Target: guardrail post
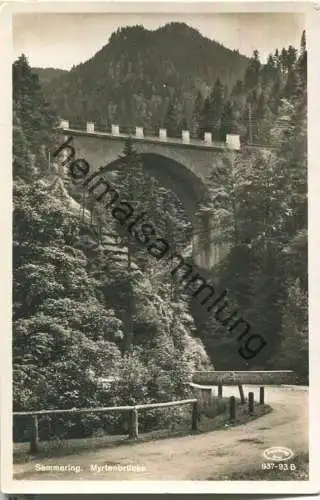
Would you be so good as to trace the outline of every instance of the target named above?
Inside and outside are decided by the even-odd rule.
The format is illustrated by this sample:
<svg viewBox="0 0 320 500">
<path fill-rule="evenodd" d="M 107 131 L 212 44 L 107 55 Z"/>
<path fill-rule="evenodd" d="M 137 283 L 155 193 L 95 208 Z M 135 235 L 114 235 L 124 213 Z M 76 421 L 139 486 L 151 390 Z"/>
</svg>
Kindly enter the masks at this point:
<svg viewBox="0 0 320 500">
<path fill-rule="evenodd" d="M 236 418 L 236 400 L 234 396 L 230 396 L 229 405 L 229 409 L 230 421 L 234 421 Z"/>
<path fill-rule="evenodd" d="M 243 388 L 242 384 L 240 384 L 238 385 L 240 397 L 241 401 L 241 404 L 244 404 L 245 402 L 245 397 Z"/>
<path fill-rule="evenodd" d="M 218 397 L 221 398 L 222 398 L 222 396 L 223 390 L 222 385 L 219 384 L 218 387 Z"/>
<path fill-rule="evenodd" d="M 129 427 L 129 437 L 132 438 L 137 438 L 138 436 L 138 412 L 136 408 L 135 408 L 130 411 Z"/>
<path fill-rule="evenodd" d="M 254 410 L 254 394 L 253 392 L 249 392 L 248 397 L 248 405 L 249 413 L 252 414 L 253 414 Z"/>
<path fill-rule="evenodd" d="M 199 412 L 198 401 L 197 401 L 193 403 L 192 410 L 192 430 L 197 430 L 199 417 Z"/>
<path fill-rule="evenodd" d="M 260 387 L 260 395 L 259 402 L 260 404 L 264 404 L 265 398 L 265 389 L 264 387 Z"/>
<path fill-rule="evenodd" d="M 209 395 L 209 406 L 212 406 L 213 404 L 214 397 L 213 396 L 213 389 L 212 387 Z"/>
<path fill-rule="evenodd" d="M 38 433 L 38 419 L 37 415 L 32 415 L 31 418 L 31 427 L 30 446 L 30 453 L 37 453 L 38 451 L 39 436 Z"/>
</svg>

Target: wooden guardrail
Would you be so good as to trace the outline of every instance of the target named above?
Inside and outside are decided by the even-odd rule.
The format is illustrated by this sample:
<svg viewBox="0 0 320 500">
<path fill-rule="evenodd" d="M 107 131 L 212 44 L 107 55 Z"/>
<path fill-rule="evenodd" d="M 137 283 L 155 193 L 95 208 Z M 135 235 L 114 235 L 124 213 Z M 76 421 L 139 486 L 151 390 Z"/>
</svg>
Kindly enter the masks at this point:
<svg viewBox="0 0 320 500">
<path fill-rule="evenodd" d="M 209 406 L 212 404 L 214 395 L 213 392 L 213 387 L 209 386 L 194 384 L 196 383 L 189 382 L 188 385 L 193 391 L 198 400 L 202 407 L 203 406 Z"/>
<path fill-rule="evenodd" d="M 295 375 L 293 371 L 289 370 L 277 370 L 273 371 L 201 371 L 193 372 L 192 377 L 192 382 L 201 385 L 216 385 L 218 386 L 235 385 L 239 386 L 243 384 L 254 385 L 270 385 L 291 384 L 295 384 Z"/>
<path fill-rule="evenodd" d="M 211 405 L 213 398 L 213 386 L 218 386 L 218 398 L 223 398 L 223 386 L 238 386 L 241 403 L 245 405 L 246 399 L 244 391 L 243 384 L 252 385 L 263 385 L 260 388 L 260 404 L 264 403 L 264 385 L 294 384 L 295 380 L 295 375 L 293 371 L 289 370 L 275 371 L 197 371 L 192 374 L 192 381 L 188 385 L 193 389 L 201 404 L 204 406 Z"/>
<path fill-rule="evenodd" d="M 69 409 L 47 410 L 39 410 L 19 412 L 13 412 L 13 417 L 25 416 L 29 416 L 31 420 L 30 453 L 37 453 L 39 446 L 38 417 L 44 415 L 69 414 L 109 412 L 114 412 L 125 411 L 129 412 L 129 438 L 138 438 L 138 410 L 172 407 L 170 406 L 192 405 L 192 417 L 191 426 L 192 430 L 197 430 L 199 410 L 197 399 L 188 399 L 186 400 L 174 401 L 162 403 L 141 404 L 132 406 L 108 407 L 86 408 L 81 409 L 75 408 Z"/>
<path fill-rule="evenodd" d="M 201 385 L 190 382 L 188 385 L 192 388 L 199 400 L 203 406 L 210 406 L 212 403 L 214 395 L 213 390 L 213 386 L 205 385 Z M 245 402 L 245 396 L 243 386 L 242 384 L 238 384 L 239 393 L 241 402 L 243 405 Z M 223 387 L 220 383 L 218 386 L 218 398 L 222 398 L 223 392 Z"/>
</svg>

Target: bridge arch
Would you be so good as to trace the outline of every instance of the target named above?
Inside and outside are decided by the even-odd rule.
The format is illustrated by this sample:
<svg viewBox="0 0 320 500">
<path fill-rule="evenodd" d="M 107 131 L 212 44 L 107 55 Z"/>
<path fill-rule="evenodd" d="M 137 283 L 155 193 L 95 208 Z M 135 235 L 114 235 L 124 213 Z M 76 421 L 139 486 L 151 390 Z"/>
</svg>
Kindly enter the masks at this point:
<svg viewBox="0 0 320 500">
<path fill-rule="evenodd" d="M 174 192 L 184 206 L 185 210 L 193 225 L 195 225 L 196 219 L 196 213 L 206 193 L 206 187 L 203 179 L 198 175 L 196 175 L 181 163 L 169 157 L 155 153 L 139 153 L 138 157 L 143 167 L 147 173 L 154 177 L 160 182 L 162 186 Z M 123 158 L 117 158 L 106 165 L 101 169 L 101 173 L 116 171 L 120 169 L 123 162 Z"/>
</svg>

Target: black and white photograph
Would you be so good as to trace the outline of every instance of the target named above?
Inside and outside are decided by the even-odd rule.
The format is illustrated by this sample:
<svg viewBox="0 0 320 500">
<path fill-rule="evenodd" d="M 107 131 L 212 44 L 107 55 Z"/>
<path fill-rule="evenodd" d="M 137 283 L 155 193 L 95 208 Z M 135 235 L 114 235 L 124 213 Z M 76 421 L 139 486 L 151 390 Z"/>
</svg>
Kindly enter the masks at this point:
<svg viewBox="0 0 320 500">
<path fill-rule="evenodd" d="M 7 433 L 12 447 L 12 481 L 30 492 L 41 493 L 42 485 L 70 482 L 70 492 L 81 492 L 82 483 L 99 482 L 106 493 L 117 481 L 137 487 L 141 482 L 194 482 L 214 493 L 222 482 L 237 490 L 237 484 L 260 484 L 260 492 L 270 484 L 280 493 L 289 481 L 296 494 L 306 490 L 310 480 L 309 433 L 308 168 L 308 29 L 304 11 L 226 10 L 211 10 L 155 10 L 29 11 L 12 14 L 12 303 L 11 372 L 12 421 Z"/>
</svg>

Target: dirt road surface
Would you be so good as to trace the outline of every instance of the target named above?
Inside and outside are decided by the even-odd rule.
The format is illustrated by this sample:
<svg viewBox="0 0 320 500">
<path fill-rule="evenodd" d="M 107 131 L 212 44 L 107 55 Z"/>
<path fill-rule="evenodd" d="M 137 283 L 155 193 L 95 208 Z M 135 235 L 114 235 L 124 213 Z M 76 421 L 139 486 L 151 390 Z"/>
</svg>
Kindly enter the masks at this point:
<svg viewBox="0 0 320 500">
<path fill-rule="evenodd" d="M 246 424 L 232 428 L 195 435 L 185 436 L 124 445 L 114 448 L 87 451 L 80 454 L 56 458 L 44 459 L 14 466 L 14 479 L 33 480 L 204 480 L 215 480 L 226 479 L 230 473 L 261 468 L 262 462 L 266 462 L 262 454 L 265 449 L 275 446 L 283 446 L 292 450 L 295 455 L 308 452 L 308 389 L 267 386 L 265 390 L 265 402 L 273 407 L 272 412 Z M 40 466 L 57 465 L 69 465 L 80 466 L 80 472 L 67 472 L 39 471 Z M 224 387 L 224 396 L 237 395 L 237 387 Z M 253 390 L 257 401 L 259 388 L 254 386 L 244 386 L 245 394 Z M 125 470 L 134 465 L 140 467 L 139 471 Z M 99 469 L 107 466 L 113 466 L 112 470 Z M 294 457 L 289 461 L 294 463 Z M 117 469 L 122 465 L 122 470 Z"/>
</svg>

